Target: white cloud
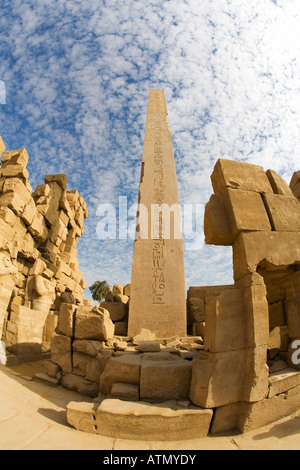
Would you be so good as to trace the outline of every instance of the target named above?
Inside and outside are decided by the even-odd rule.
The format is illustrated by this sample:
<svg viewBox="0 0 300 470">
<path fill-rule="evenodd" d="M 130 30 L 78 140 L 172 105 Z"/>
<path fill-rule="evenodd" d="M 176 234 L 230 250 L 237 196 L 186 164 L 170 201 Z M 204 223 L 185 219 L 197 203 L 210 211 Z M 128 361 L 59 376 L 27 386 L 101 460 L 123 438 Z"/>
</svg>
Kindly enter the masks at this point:
<svg viewBox="0 0 300 470">
<path fill-rule="evenodd" d="M 28 168 L 33 186 L 42 182 L 45 173 L 67 173 L 69 188 L 78 190 L 87 201 L 90 215 L 85 223 L 85 232 L 80 243 L 79 257 L 84 276 L 90 284 L 97 278 L 105 278 L 109 283 L 130 281 L 132 242 L 101 243 L 96 236 L 96 207 L 101 202 L 117 203 L 120 195 L 127 196 L 133 204 L 137 199 L 149 88 L 163 88 L 165 92 L 174 147 L 181 203 L 206 203 L 212 191 L 210 177 L 217 158 L 231 158 L 261 165 L 266 169 L 272 168 L 289 182 L 294 171 L 299 169 L 300 81 L 299 0 L 265 0 L 192 0 L 152 1 L 145 4 L 141 0 L 115 1 L 27 1 L 16 0 L 4 4 L 0 25 L 3 59 L 0 65 L 0 80 L 6 84 L 7 105 L 0 108 L 1 133 L 8 149 L 26 147 L 30 156 Z M 231 249 L 205 246 L 197 251 L 185 249 L 187 284 L 227 283 L 232 280 Z"/>
</svg>

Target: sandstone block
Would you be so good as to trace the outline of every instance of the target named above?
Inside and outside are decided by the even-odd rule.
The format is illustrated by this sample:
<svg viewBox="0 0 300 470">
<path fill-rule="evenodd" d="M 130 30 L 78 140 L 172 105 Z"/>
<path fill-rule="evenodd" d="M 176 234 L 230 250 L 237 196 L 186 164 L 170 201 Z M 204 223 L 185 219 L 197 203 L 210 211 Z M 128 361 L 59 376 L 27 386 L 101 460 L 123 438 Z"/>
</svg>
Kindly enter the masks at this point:
<svg viewBox="0 0 300 470">
<path fill-rule="evenodd" d="M 32 223 L 28 226 L 28 230 L 37 241 L 42 242 L 46 240 L 48 234 L 48 230 L 45 223 L 44 219 L 38 212 L 34 217 Z"/>
<path fill-rule="evenodd" d="M 138 385 L 129 384 L 125 383 L 114 383 L 112 386 L 111 390 L 111 394 L 114 398 L 118 398 L 120 399 L 138 401 L 139 399 L 139 389 Z"/>
<path fill-rule="evenodd" d="M 127 304 L 129 300 L 129 297 L 125 295 L 120 294 L 116 294 L 115 296 L 114 294 L 114 301 L 116 302 L 120 302 L 124 304 Z"/>
<path fill-rule="evenodd" d="M 31 199 L 31 193 L 20 179 L 12 177 L 13 178 L 7 178 L 4 183 L 2 190 L 3 194 L 8 193 L 16 193 L 23 200 L 25 204 L 28 204 Z"/>
<path fill-rule="evenodd" d="M 65 387 L 71 390 L 74 390 L 85 396 L 93 397 L 97 397 L 98 393 L 98 384 L 97 384 L 86 379 L 84 377 L 69 373 L 62 375 L 61 384 Z"/>
<path fill-rule="evenodd" d="M 64 174 L 58 174 L 56 175 L 46 175 L 44 179 L 45 183 L 45 184 L 53 182 L 56 182 L 64 192 L 67 188 L 67 176 Z"/>
<path fill-rule="evenodd" d="M 140 389 L 140 394 L 141 398 L 154 400 L 155 401 L 162 401 L 170 399 L 181 399 L 188 398 L 191 380 L 192 368 L 191 362 L 181 358 L 176 355 L 168 353 L 147 353 L 143 355 L 141 368 Z"/>
<path fill-rule="evenodd" d="M 72 344 L 73 350 L 92 356 L 96 357 L 98 354 L 102 352 L 105 343 L 101 341 L 91 340 L 80 340 L 74 339 L 73 343 Z"/>
<path fill-rule="evenodd" d="M 121 321 L 125 318 L 128 312 L 128 307 L 125 303 L 121 302 L 109 302 L 105 301 L 100 303 L 100 306 L 108 311 L 111 319 L 113 322 Z"/>
<path fill-rule="evenodd" d="M 74 336 L 75 317 L 76 309 L 77 311 L 77 306 L 73 304 L 67 303 L 62 303 L 60 308 L 58 324 L 58 328 L 60 332 L 67 336 L 72 337 Z"/>
<path fill-rule="evenodd" d="M 211 178 L 213 187 L 215 194 L 222 194 L 227 188 L 258 192 L 273 193 L 272 187 L 264 170 L 261 166 L 231 160 L 219 159 L 216 163 Z"/>
<path fill-rule="evenodd" d="M 114 323 L 115 327 L 115 335 L 123 336 L 127 336 L 127 324 L 128 323 L 120 321 L 122 322 L 116 322 Z"/>
<path fill-rule="evenodd" d="M 29 174 L 27 170 L 23 165 L 19 164 L 12 164 L 14 165 L 9 164 L 2 169 L 2 176 L 9 178 L 19 178 L 26 182 L 27 178 L 28 180 Z"/>
<path fill-rule="evenodd" d="M 293 193 L 285 180 L 284 180 L 273 170 L 268 170 L 266 171 L 266 175 L 268 178 L 270 183 L 275 194 L 292 197 Z"/>
<path fill-rule="evenodd" d="M 295 186 L 299 184 L 300 180 L 300 171 L 297 171 L 293 173 L 290 183 L 290 187 L 294 194 L 294 190 Z M 297 195 L 296 197 L 298 197 Z"/>
<path fill-rule="evenodd" d="M 137 335 L 133 337 L 132 341 L 134 345 L 138 345 L 141 341 L 148 340 L 156 340 L 156 335 L 149 330 L 147 329 L 142 329 L 140 334 Z"/>
<path fill-rule="evenodd" d="M 25 202 L 17 193 L 16 193 L 11 192 L 0 195 L 0 205 L 9 207 L 16 215 L 20 216 L 22 213 L 24 209 L 26 203 Z"/>
<path fill-rule="evenodd" d="M 230 222 L 232 232 L 236 237 L 240 231 L 271 231 L 271 227 L 267 212 L 264 205 L 261 195 L 258 193 L 250 191 L 244 191 L 231 189 L 227 189 L 224 195 L 224 201 Z"/>
<path fill-rule="evenodd" d="M 124 295 L 128 296 L 129 297 L 130 297 L 131 291 L 131 284 L 128 284 L 124 286 Z"/>
<path fill-rule="evenodd" d="M 76 314 L 75 327 L 75 331 L 74 335 L 76 339 L 93 339 L 102 341 L 106 340 L 114 335 L 114 326 L 110 318 L 108 311 L 103 308 L 99 307 L 95 308 L 85 307 L 78 307 Z"/>
<path fill-rule="evenodd" d="M 84 376 L 86 379 L 99 384 L 99 379 L 102 372 L 102 367 L 100 362 L 94 357 L 74 350 L 72 358 L 73 364 L 73 373 L 75 374 Z"/>
<path fill-rule="evenodd" d="M 271 349 L 277 348 L 281 351 L 286 351 L 288 350 L 289 340 L 289 331 L 287 326 L 278 326 L 278 327 L 271 328 L 269 337 L 268 348 Z"/>
<path fill-rule="evenodd" d="M 120 284 L 115 284 L 113 287 L 113 293 L 115 294 L 119 294 L 123 295 L 124 291 L 124 285 Z"/>
<path fill-rule="evenodd" d="M 29 157 L 27 152 L 26 149 L 20 149 L 18 150 L 5 152 L 3 156 L 2 157 L 2 166 L 11 165 L 20 165 L 24 167 L 26 167 Z"/>
<path fill-rule="evenodd" d="M 1 136 L 0 137 L 0 156 L 2 155 L 5 150 L 5 145 Z"/>
<path fill-rule="evenodd" d="M 52 337 L 51 348 L 51 358 L 52 362 L 58 364 L 65 373 L 72 373 L 72 360 L 71 341 L 72 341 L 71 337 L 59 334 L 54 333 Z"/>
<path fill-rule="evenodd" d="M 23 221 L 26 225 L 31 225 L 35 216 L 38 214 L 35 204 L 33 199 L 31 198 L 27 204 L 25 206 L 23 211 L 20 216 Z"/>
<path fill-rule="evenodd" d="M 144 340 L 138 343 L 137 350 L 141 352 L 159 352 L 161 348 L 160 349 L 160 344 L 158 341 L 150 340 Z"/>
<path fill-rule="evenodd" d="M 139 385 L 140 379 L 141 357 L 140 355 L 120 355 L 122 356 L 112 357 L 108 360 L 104 370 L 100 377 L 100 392 L 104 394 L 110 394 L 112 385 L 114 383 L 127 383 L 135 385 Z"/>
<path fill-rule="evenodd" d="M 205 244 L 222 245 L 226 246 L 232 244 L 234 240 L 235 235 L 232 230 L 226 207 L 224 201 L 223 195 L 211 195 L 209 202 L 205 205 L 204 224 Z"/>
<path fill-rule="evenodd" d="M 228 290 L 222 290 L 218 296 L 207 297 L 206 310 L 205 335 L 205 350 L 215 353 L 218 352 L 243 349 L 246 345 L 246 322 L 244 314 L 244 289 L 230 289 Z"/>
<path fill-rule="evenodd" d="M 292 368 L 288 368 L 277 372 L 271 373 L 269 377 L 269 388 L 268 399 L 273 397 L 296 387 L 300 385 L 300 372 L 299 372 Z"/>
<path fill-rule="evenodd" d="M 233 246 L 233 259 L 234 277 L 236 281 L 247 273 L 255 272 L 259 263 L 263 261 L 276 266 L 286 266 L 294 264 L 295 260 L 300 260 L 300 233 L 294 232 L 255 232 L 241 233 L 236 240 Z"/>
<path fill-rule="evenodd" d="M 196 405 L 205 408 L 213 408 L 241 401 L 243 394 L 243 385 L 245 374 L 245 350 L 240 350 L 236 351 L 228 351 L 214 354 L 206 352 L 202 352 L 192 360 L 192 376 L 189 399 Z"/>
<path fill-rule="evenodd" d="M 192 406 L 186 409 L 179 408 L 175 401 L 170 401 L 156 405 L 149 406 L 149 403 L 118 400 L 119 399 L 110 398 L 102 401 L 98 408 L 95 403 L 71 402 L 67 405 L 67 421 L 74 427 L 79 430 L 92 433 L 98 433 L 102 435 L 123 439 L 168 441 L 180 440 L 190 438 L 201 438 L 207 436 L 213 412 L 212 410 L 204 410 Z"/>
<path fill-rule="evenodd" d="M 300 232 L 300 206 L 298 200 L 294 197 L 290 197 L 281 195 L 273 194 L 265 194 L 264 198 L 273 227 L 277 231 Z"/>
</svg>

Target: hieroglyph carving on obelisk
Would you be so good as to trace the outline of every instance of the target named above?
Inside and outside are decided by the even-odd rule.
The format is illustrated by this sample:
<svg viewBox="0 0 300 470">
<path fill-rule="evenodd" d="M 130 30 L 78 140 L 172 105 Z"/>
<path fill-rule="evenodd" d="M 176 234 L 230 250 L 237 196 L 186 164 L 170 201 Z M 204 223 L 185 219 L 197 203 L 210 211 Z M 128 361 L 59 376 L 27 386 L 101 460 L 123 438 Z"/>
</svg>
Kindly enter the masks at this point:
<svg viewBox="0 0 300 470">
<path fill-rule="evenodd" d="M 186 335 L 186 300 L 183 245 L 176 171 L 172 142 L 168 121 L 167 109 L 163 90 L 150 90 L 143 153 L 138 205 L 136 238 L 134 243 L 128 330 L 128 336 L 139 334 L 142 328 L 149 329 L 159 337 L 166 337 L 176 335 Z"/>
</svg>

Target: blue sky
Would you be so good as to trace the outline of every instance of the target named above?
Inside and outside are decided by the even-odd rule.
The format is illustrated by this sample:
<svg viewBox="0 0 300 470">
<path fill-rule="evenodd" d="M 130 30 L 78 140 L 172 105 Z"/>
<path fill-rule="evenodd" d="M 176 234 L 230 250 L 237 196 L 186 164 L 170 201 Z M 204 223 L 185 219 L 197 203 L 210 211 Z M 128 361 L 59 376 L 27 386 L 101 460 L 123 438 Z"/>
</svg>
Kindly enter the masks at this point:
<svg viewBox="0 0 300 470">
<path fill-rule="evenodd" d="M 85 232 L 78 244 L 80 268 L 89 287 L 95 279 L 106 279 L 109 284 L 130 282 L 133 241 L 129 240 L 99 240 L 96 233 L 98 205 L 106 203 L 118 206 L 119 196 L 126 197 L 129 206 L 137 202 L 138 190 L 149 88 L 162 88 L 165 92 L 177 169 L 180 203 L 199 205 L 198 232 L 197 242 L 185 241 L 186 285 L 228 284 L 232 282 L 232 252 L 230 247 L 204 246 L 202 230 L 203 209 L 212 192 L 210 177 L 217 158 L 227 158 L 261 165 L 266 169 L 275 169 L 288 183 L 294 171 L 300 168 L 300 1 L 296 0 L 156 0 L 149 1 L 131 0 L 124 2 L 112 0 L 27 0 L 0 0 L 0 132 L 8 150 L 26 147 L 30 157 L 28 168 L 32 187 L 42 183 L 45 174 L 66 173 L 68 180 L 68 189 L 77 189 L 87 203 L 89 215 L 85 222 Z"/>
</svg>

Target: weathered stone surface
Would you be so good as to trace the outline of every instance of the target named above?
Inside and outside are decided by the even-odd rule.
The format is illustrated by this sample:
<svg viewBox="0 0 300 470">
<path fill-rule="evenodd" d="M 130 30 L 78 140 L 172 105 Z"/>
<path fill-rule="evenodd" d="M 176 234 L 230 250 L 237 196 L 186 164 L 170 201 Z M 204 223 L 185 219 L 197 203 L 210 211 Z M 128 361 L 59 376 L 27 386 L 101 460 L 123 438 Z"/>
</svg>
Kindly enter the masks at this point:
<svg viewBox="0 0 300 470">
<path fill-rule="evenodd" d="M 52 338 L 51 347 L 51 359 L 54 363 L 58 364 L 65 373 L 72 373 L 72 359 L 71 342 L 71 338 L 64 335 L 54 333 Z"/>
<path fill-rule="evenodd" d="M 68 303 L 62 303 L 61 306 L 59 314 L 58 327 L 59 331 L 63 333 L 63 334 L 67 336 L 72 337 L 74 336 L 75 316 L 76 309 L 77 309 L 76 305 Z"/>
<path fill-rule="evenodd" d="M 258 265 L 263 261 L 271 264 L 275 266 L 285 266 L 292 265 L 295 261 L 300 259 L 300 233 L 294 232 L 242 232 L 237 238 L 233 246 L 233 257 L 234 277 L 236 281 L 248 273 L 255 272 Z"/>
<path fill-rule="evenodd" d="M 111 319 L 113 322 L 118 321 L 122 321 L 126 316 L 128 312 L 128 307 L 125 303 L 119 302 L 109 302 L 105 301 L 100 303 L 100 306 L 108 311 Z"/>
<path fill-rule="evenodd" d="M 239 350 L 237 351 L 229 351 L 213 354 L 207 352 L 203 352 L 193 359 L 192 364 L 192 378 L 189 397 L 192 402 L 196 405 L 205 408 L 213 408 L 240 401 L 243 393 L 243 384 L 245 373 L 245 350 Z"/>
<path fill-rule="evenodd" d="M 65 387 L 71 390 L 74 390 L 78 392 L 82 395 L 92 397 L 97 397 L 99 390 L 98 384 L 97 384 L 86 379 L 84 377 L 69 373 L 63 375 L 61 380 L 61 384 Z"/>
<path fill-rule="evenodd" d="M 76 312 L 75 326 L 75 330 L 74 335 L 76 339 L 97 339 L 101 341 L 104 341 L 113 336 L 114 332 L 114 326 L 110 318 L 109 313 L 103 308 L 97 306 L 98 310 L 87 307 L 79 307 Z"/>
<path fill-rule="evenodd" d="M 299 372 L 292 368 L 288 368 L 277 372 L 271 373 L 269 377 L 269 388 L 268 399 L 273 397 L 296 387 L 300 385 L 300 372 Z"/>
<path fill-rule="evenodd" d="M 85 377 L 86 379 L 99 384 L 99 379 L 102 372 L 102 366 L 100 362 L 95 357 L 75 351 L 74 350 L 72 356 L 73 372 L 74 374 L 81 375 Z"/>
<path fill-rule="evenodd" d="M 288 350 L 289 340 L 289 334 L 288 327 L 286 326 L 276 326 L 278 327 L 271 328 L 269 336 L 268 347 L 270 349 L 278 348 L 281 351 L 286 351 Z"/>
<path fill-rule="evenodd" d="M 265 202 L 269 215 L 273 227 L 275 231 L 300 232 L 300 206 L 298 200 L 294 197 L 290 197 L 281 195 L 273 194 L 265 194 L 264 197 Z"/>
<path fill-rule="evenodd" d="M 230 222 L 232 232 L 235 237 L 242 231 L 271 231 L 271 226 L 266 209 L 260 194 L 252 191 L 244 191 L 231 189 L 227 189 L 224 194 L 224 201 Z"/>
<path fill-rule="evenodd" d="M 123 439 L 150 440 L 166 441 L 171 440 L 180 440 L 190 438 L 198 438 L 205 437 L 208 433 L 209 427 L 212 417 L 213 411 L 200 409 L 195 407 L 184 409 L 178 407 L 175 401 L 169 401 L 156 405 L 149 405 L 149 403 L 140 402 L 136 403 L 113 399 L 105 399 L 99 406 L 94 403 L 76 402 L 70 402 L 67 406 L 67 421 L 74 427 L 79 430 Z"/>
<path fill-rule="evenodd" d="M 188 398 L 191 379 L 192 366 L 190 362 L 173 354 L 162 352 L 160 353 L 147 353 L 143 355 L 141 367 L 140 390 L 140 394 L 141 398 L 162 401 L 170 399 L 177 399 Z"/>
<path fill-rule="evenodd" d="M 149 330 L 145 328 L 143 328 L 140 333 L 132 338 L 132 342 L 134 345 L 138 345 L 141 341 L 148 340 L 156 340 L 156 335 Z"/>
<path fill-rule="evenodd" d="M 207 296 L 206 312 L 205 335 L 205 350 L 209 351 L 213 353 L 218 352 L 234 350 L 238 350 L 244 348 L 246 344 L 246 319 L 244 315 L 244 289 L 229 289 L 220 291 L 218 296 Z"/>
<path fill-rule="evenodd" d="M 137 401 L 139 400 L 139 387 L 140 386 L 126 383 L 113 383 L 111 390 L 111 395 L 115 398 Z"/>
<path fill-rule="evenodd" d="M 222 245 L 226 246 L 232 244 L 234 240 L 235 235 L 232 230 L 226 207 L 222 196 L 213 194 L 208 202 L 205 207 L 204 224 L 205 244 Z"/>
<path fill-rule="evenodd" d="M 111 392 L 111 388 L 113 383 L 127 383 L 137 385 L 139 385 L 140 379 L 141 356 L 137 355 L 123 355 L 116 357 L 112 357 L 108 360 L 103 373 L 100 378 L 100 392 L 107 395 Z"/>
<path fill-rule="evenodd" d="M 144 341 L 140 341 L 137 347 L 137 350 L 141 352 L 159 352 L 161 348 L 159 342 L 152 340 L 142 340 Z"/>
<path fill-rule="evenodd" d="M 163 90 L 150 90 L 145 135 L 142 163 L 142 171 L 139 192 L 139 213 L 137 219 L 137 229 L 133 255 L 128 330 L 128 336 L 138 335 L 143 327 L 149 329 L 158 336 L 165 337 L 175 334 L 185 335 L 187 333 L 184 258 L 176 173 L 171 137 L 168 122 L 166 105 Z M 148 213 L 152 215 L 150 225 L 143 216 L 141 207 L 147 208 Z"/>
<path fill-rule="evenodd" d="M 266 173 L 273 190 L 275 194 L 277 194 L 290 197 L 294 195 L 292 191 L 285 180 L 284 180 L 273 170 L 267 170 Z"/>
<path fill-rule="evenodd" d="M 96 357 L 98 353 L 101 353 L 103 349 L 105 343 L 101 341 L 91 340 L 82 340 L 74 339 L 72 343 L 72 346 L 73 350 L 92 356 Z"/>
<path fill-rule="evenodd" d="M 242 162 L 239 162 L 231 160 L 219 159 L 216 163 L 211 178 L 214 191 L 215 194 L 222 194 L 228 188 L 236 190 L 252 191 L 257 192 L 273 193 L 272 187 L 264 170 L 261 166 L 254 165 Z"/>
</svg>

